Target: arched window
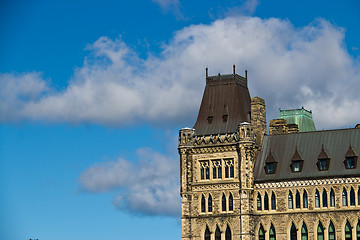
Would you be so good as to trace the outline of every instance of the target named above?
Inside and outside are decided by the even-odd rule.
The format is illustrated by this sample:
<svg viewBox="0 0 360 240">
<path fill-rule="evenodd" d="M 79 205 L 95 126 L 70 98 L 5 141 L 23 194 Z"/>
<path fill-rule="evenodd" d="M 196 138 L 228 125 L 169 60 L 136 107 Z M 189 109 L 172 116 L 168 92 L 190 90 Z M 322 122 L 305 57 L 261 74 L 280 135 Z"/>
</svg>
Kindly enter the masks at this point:
<svg viewBox="0 0 360 240">
<path fill-rule="evenodd" d="M 317 228 L 317 240 L 324 240 L 324 229 L 320 221 Z"/>
<path fill-rule="evenodd" d="M 222 211 L 226 211 L 226 198 L 224 194 L 223 193 L 222 200 Z"/>
<path fill-rule="evenodd" d="M 329 239 L 330 240 L 335 240 L 335 228 L 331 220 L 330 222 L 328 231 Z"/>
<path fill-rule="evenodd" d="M 204 195 L 202 195 L 201 202 L 201 212 L 205 212 L 205 199 Z"/>
<path fill-rule="evenodd" d="M 360 205 L 360 186 L 357 193 L 358 197 L 358 205 Z"/>
<path fill-rule="evenodd" d="M 213 196 L 209 195 L 208 202 L 208 212 L 212 212 L 212 197 Z"/>
<path fill-rule="evenodd" d="M 350 194 L 350 206 L 355 206 L 355 193 L 353 187 L 351 187 Z"/>
<path fill-rule="evenodd" d="M 304 222 L 301 229 L 301 240 L 308 240 L 308 231 L 306 226 Z"/>
<path fill-rule="evenodd" d="M 303 197 L 303 208 L 308 208 L 308 199 L 306 190 L 304 190 Z"/>
<path fill-rule="evenodd" d="M 330 194 L 330 207 L 334 207 L 335 205 L 335 194 L 333 189 L 331 189 Z"/>
<path fill-rule="evenodd" d="M 215 233 L 215 240 L 221 240 L 221 233 L 219 228 L 217 225 Z"/>
<path fill-rule="evenodd" d="M 292 225 L 290 229 L 290 240 L 297 240 L 297 230 L 293 222 Z"/>
<path fill-rule="evenodd" d="M 342 204 L 343 206 L 347 206 L 347 192 L 345 188 L 344 187 L 342 194 Z"/>
<path fill-rule="evenodd" d="M 345 226 L 345 240 L 352 240 L 352 231 L 350 223 L 349 224 L 348 220 Z"/>
<path fill-rule="evenodd" d="M 229 211 L 233 211 L 233 197 L 231 193 L 230 192 L 229 199 Z"/>
<path fill-rule="evenodd" d="M 264 202 L 264 210 L 269 210 L 269 202 L 268 195 L 265 191 Z"/>
<path fill-rule="evenodd" d="M 291 191 L 289 191 L 288 200 L 288 207 L 289 209 L 293 209 L 293 196 Z"/>
<path fill-rule="evenodd" d="M 231 240 L 231 231 L 229 226 L 227 226 L 225 234 L 225 240 Z"/>
<path fill-rule="evenodd" d="M 265 234 L 264 229 L 262 225 L 260 225 L 259 232 L 258 231 L 258 236 L 259 240 L 265 240 Z"/>
<path fill-rule="evenodd" d="M 319 192 L 320 191 L 316 190 L 315 195 L 315 207 L 320 207 L 320 201 Z"/>
<path fill-rule="evenodd" d="M 207 225 L 204 236 L 204 240 L 210 240 L 210 231 Z"/>
<path fill-rule="evenodd" d="M 356 240 L 360 240 L 360 221 L 359 221 L 356 228 Z"/>
<path fill-rule="evenodd" d="M 327 191 L 325 189 L 323 190 L 322 199 L 323 207 L 327 207 L 328 206 L 327 199 Z"/>
<path fill-rule="evenodd" d="M 275 229 L 272 223 L 270 228 L 269 235 L 269 240 L 276 240 L 276 234 Z"/>
<path fill-rule="evenodd" d="M 300 208 L 300 195 L 298 191 L 296 191 L 295 202 L 295 206 L 296 208 Z"/>
<path fill-rule="evenodd" d="M 271 209 L 274 210 L 276 209 L 276 198 L 274 192 L 272 192 L 271 199 Z"/>
<path fill-rule="evenodd" d="M 261 203 L 261 197 L 260 193 L 258 193 L 257 198 L 257 209 L 258 211 L 262 210 Z"/>
</svg>

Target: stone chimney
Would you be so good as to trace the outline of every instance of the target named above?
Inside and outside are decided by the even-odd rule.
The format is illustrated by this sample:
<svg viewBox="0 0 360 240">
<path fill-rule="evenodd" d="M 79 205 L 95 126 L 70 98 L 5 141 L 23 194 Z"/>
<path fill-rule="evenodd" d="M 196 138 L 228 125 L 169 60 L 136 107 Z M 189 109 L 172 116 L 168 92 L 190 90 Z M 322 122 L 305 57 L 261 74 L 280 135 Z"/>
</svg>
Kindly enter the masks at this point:
<svg viewBox="0 0 360 240">
<path fill-rule="evenodd" d="M 255 97 L 251 99 L 251 123 L 253 127 L 254 132 L 256 135 L 256 145 L 260 147 L 261 147 L 263 138 L 264 135 L 267 134 L 267 130 L 266 125 L 267 125 L 266 120 L 266 108 L 264 99 L 263 99 L 259 97 Z"/>
</svg>

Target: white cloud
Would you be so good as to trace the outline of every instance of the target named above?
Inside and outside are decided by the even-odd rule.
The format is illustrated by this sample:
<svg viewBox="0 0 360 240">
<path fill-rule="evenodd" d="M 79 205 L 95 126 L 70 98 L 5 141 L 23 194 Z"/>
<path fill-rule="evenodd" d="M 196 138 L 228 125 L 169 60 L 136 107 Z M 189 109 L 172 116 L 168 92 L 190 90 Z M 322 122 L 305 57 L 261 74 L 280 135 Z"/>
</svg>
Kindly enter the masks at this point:
<svg viewBox="0 0 360 240">
<path fill-rule="evenodd" d="M 360 120 L 360 95 L 360 66 L 359 61 L 348 54 L 344 42 L 345 34 L 342 29 L 334 26 L 328 22 L 320 19 L 302 28 L 295 28 L 289 21 L 277 19 L 261 19 L 253 17 L 229 17 L 206 25 L 193 25 L 176 32 L 173 38 L 166 44 L 158 57 L 149 54 L 146 59 L 142 59 L 120 39 L 111 40 L 104 36 L 90 46 L 92 54 L 85 59 L 84 66 L 76 70 L 67 88 L 63 91 L 57 92 L 48 88 L 45 80 L 41 79 L 40 75 L 35 73 L 18 75 L 6 74 L 0 76 L 1 88 L 11 86 L 7 92 L 1 91 L 2 104 L 1 109 L 2 121 L 29 119 L 47 121 L 88 122 L 119 125 L 146 122 L 154 124 L 173 124 L 193 121 L 196 116 L 201 99 L 205 81 L 204 70 L 207 65 L 211 74 L 232 72 L 232 65 L 236 63 L 238 72 L 248 69 L 249 85 L 252 96 L 260 96 L 266 99 L 268 114 L 271 118 L 276 117 L 278 108 L 297 108 L 302 106 L 312 110 L 318 128 L 325 128 L 345 126 L 352 126 Z M 27 89 L 26 95 L 31 97 L 23 97 L 24 93 L 17 89 Z M 29 87 L 26 79 L 32 79 L 33 85 Z"/>
<path fill-rule="evenodd" d="M 155 3 L 158 4 L 164 13 L 166 13 L 170 11 L 178 18 L 181 19 L 183 19 L 183 16 L 180 9 L 181 5 L 179 1 L 180 0 L 151 0 Z"/>
<path fill-rule="evenodd" d="M 138 213 L 148 215 L 157 215 L 178 216 L 180 212 L 179 185 L 178 181 L 179 169 L 179 165 L 177 160 L 165 156 L 146 148 L 137 150 L 139 162 L 135 163 L 121 159 L 115 162 L 111 162 L 96 164 L 83 172 L 80 177 L 79 180 L 81 190 L 92 192 L 104 192 L 113 190 L 117 191 L 117 195 L 113 202 L 116 207 L 122 210 L 128 211 L 132 213 Z"/>
</svg>

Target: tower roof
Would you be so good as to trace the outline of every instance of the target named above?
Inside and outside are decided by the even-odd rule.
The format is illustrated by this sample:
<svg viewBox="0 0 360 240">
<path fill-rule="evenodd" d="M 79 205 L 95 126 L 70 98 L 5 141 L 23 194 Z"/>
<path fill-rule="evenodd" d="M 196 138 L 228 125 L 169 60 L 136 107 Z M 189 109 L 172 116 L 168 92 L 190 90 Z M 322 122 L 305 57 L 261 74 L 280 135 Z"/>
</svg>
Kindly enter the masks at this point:
<svg viewBox="0 0 360 240">
<path fill-rule="evenodd" d="M 194 126 L 196 136 L 197 135 L 206 135 L 224 133 L 231 133 L 235 132 L 239 124 L 243 122 L 250 122 L 251 100 L 247 85 L 247 79 L 235 73 L 226 75 L 208 76 L 206 78 L 206 85 L 197 120 Z"/>
<path fill-rule="evenodd" d="M 301 109 L 297 109 L 283 110 L 279 109 L 279 113 L 278 118 L 281 119 L 285 119 L 287 122 L 287 124 L 297 124 L 298 126 L 299 132 L 317 131 L 316 130 L 315 125 L 313 121 L 312 114 L 312 112 L 307 110 L 302 107 Z"/>
</svg>

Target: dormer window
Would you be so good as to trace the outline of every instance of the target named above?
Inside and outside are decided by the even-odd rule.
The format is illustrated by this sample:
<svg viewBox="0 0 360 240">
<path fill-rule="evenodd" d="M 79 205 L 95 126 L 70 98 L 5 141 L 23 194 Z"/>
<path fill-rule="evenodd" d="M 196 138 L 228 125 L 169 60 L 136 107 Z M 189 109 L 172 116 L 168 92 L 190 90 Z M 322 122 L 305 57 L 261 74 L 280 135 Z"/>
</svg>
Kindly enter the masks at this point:
<svg viewBox="0 0 360 240">
<path fill-rule="evenodd" d="M 293 173 L 294 172 L 300 172 L 300 161 L 294 161 L 292 164 Z"/>
<path fill-rule="evenodd" d="M 318 157 L 318 159 L 317 166 L 319 171 L 327 171 L 329 169 L 330 159 L 323 146 L 322 147 L 321 151 Z"/>
<path fill-rule="evenodd" d="M 228 119 L 228 115 L 223 115 L 222 118 L 224 123 L 227 122 Z"/>
<path fill-rule="evenodd" d="M 357 156 L 352 147 L 353 146 L 350 146 L 346 154 L 345 155 L 344 166 L 345 164 L 346 169 L 352 169 L 356 168 L 358 156 Z"/>
<path fill-rule="evenodd" d="M 270 162 L 272 163 L 266 163 L 266 168 L 265 166 L 266 170 L 265 168 L 267 174 L 271 174 L 275 173 L 275 171 L 274 162 Z"/>
<path fill-rule="evenodd" d="M 264 167 L 266 175 L 267 174 L 274 174 L 276 171 L 277 163 L 274 158 L 271 152 L 272 151 L 270 151 L 268 156 L 265 162 L 265 167 Z"/>
<path fill-rule="evenodd" d="M 213 120 L 213 116 L 208 116 L 207 120 L 209 124 L 211 124 Z"/>
<path fill-rule="evenodd" d="M 323 171 L 328 170 L 328 160 L 326 159 L 319 159 L 318 163 L 318 167 L 320 171 Z"/>
<path fill-rule="evenodd" d="M 295 151 L 295 152 L 291 160 L 291 162 L 292 162 L 290 166 L 293 173 L 300 172 L 302 171 L 303 162 L 304 162 L 300 156 L 298 152 L 297 147 Z"/>
</svg>

